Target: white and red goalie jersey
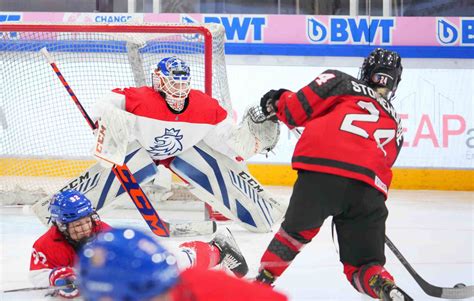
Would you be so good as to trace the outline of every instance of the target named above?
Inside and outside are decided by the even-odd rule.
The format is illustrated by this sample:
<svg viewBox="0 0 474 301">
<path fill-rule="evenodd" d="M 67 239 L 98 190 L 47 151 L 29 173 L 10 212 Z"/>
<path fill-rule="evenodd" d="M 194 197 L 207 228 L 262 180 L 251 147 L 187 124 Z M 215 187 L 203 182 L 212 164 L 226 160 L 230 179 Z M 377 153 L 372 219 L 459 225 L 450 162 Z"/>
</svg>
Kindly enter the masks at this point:
<svg viewBox="0 0 474 301">
<path fill-rule="evenodd" d="M 181 154 L 202 140 L 212 148 L 231 158 L 241 155 L 235 151 L 232 143 L 226 144 L 230 139 L 235 126 L 228 115 L 225 109 L 220 106 L 217 100 L 198 90 L 191 90 L 184 108 L 181 112 L 173 112 L 168 106 L 162 95 L 151 88 L 147 86 L 136 88 L 115 89 L 98 103 L 97 107 L 98 115 L 103 116 L 106 110 L 110 109 L 110 105 L 135 115 L 133 122 L 129 123 L 130 127 L 127 137 L 129 141 L 136 139 L 149 154 L 153 160 L 164 160 Z"/>
<path fill-rule="evenodd" d="M 115 89 L 97 104 L 96 118 L 100 116 L 95 155 L 101 163 L 121 165 L 125 162 L 128 142 L 137 141 L 158 166 L 165 166 L 194 188 L 191 193 L 199 199 L 207 203 L 228 218 L 239 222 L 250 231 L 269 232 L 273 224 L 279 220 L 284 209 L 271 207 L 277 203 L 250 174 L 242 159 L 246 159 L 259 152 L 267 146 L 251 128 L 250 121 L 239 127 L 234 124 L 224 108 L 219 105 L 218 101 L 198 90 L 191 90 L 182 111 L 178 112 L 171 109 L 161 94 L 150 87 Z M 160 171 L 154 177 L 153 184 L 160 188 L 170 189 L 171 175 Z M 263 123 L 255 123 L 257 128 Z"/>
</svg>

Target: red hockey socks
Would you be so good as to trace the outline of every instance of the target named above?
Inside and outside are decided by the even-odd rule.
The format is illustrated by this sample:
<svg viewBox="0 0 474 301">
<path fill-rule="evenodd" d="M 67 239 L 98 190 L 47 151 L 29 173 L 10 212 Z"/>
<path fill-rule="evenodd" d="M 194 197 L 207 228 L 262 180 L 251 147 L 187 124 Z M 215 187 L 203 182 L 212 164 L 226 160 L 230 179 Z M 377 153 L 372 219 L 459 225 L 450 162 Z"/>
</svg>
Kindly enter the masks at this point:
<svg viewBox="0 0 474 301">
<path fill-rule="evenodd" d="M 310 242 L 315 235 L 319 232 L 320 228 L 306 230 L 295 233 L 288 233 L 281 227 L 278 232 L 277 232 L 264 253 L 261 259 L 261 263 L 259 271 L 266 274 L 270 273 L 273 279 L 268 282 L 272 282 L 286 270 L 296 256 L 306 244 Z M 261 281 L 264 282 L 268 281 Z"/>
<path fill-rule="evenodd" d="M 382 266 L 377 263 L 372 263 L 358 267 L 352 266 L 348 264 L 344 264 L 344 272 L 349 282 L 353 285 L 355 289 L 362 293 L 364 293 L 374 298 L 380 298 L 379 294 L 381 287 L 378 287 L 385 281 L 394 282 L 393 276 Z"/>
</svg>

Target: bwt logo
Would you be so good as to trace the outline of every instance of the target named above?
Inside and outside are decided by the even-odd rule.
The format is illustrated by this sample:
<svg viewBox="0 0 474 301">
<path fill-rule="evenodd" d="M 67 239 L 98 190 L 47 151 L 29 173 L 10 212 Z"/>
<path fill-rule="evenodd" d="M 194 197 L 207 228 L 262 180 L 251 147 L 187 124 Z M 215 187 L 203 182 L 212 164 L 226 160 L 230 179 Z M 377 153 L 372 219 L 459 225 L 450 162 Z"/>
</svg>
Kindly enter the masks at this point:
<svg viewBox="0 0 474 301">
<path fill-rule="evenodd" d="M 22 15 L 20 14 L 0 14 L 0 23 L 9 22 L 20 22 L 22 18 Z M 11 32 L 7 33 L 0 33 L 0 39 L 3 35 L 7 34 L 11 38 L 18 38 L 18 33 L 16 32 Z"/>
<path fill-rule="evenodd" d="M 455 44 L 460 40 L 460 45 L 474 45 L 474 19 L 461 19 L 459 28 L 455 25 L 444 18 L 437 18 L 437 39 L 440 44 L 449 46 Z"/>
<path fill-rule="evenodd" d="M 226 36 L 226 40 L 230 42 L 245 42 L 249 41 L 258 42 L 263 42 L 264 34 L 264 28 L 266 27 L 267 21 L 266 17 L 262 16 L 221 16 L 223 15 L 215 16 L 208 16 L 204 16 L 204 23 L 213 23 L 222 24 L 225 29 Z M 181 20 L 186 23 L 197 23 L 197 21 L 186 15 L 181 16 Z"/>
<path fill-rule="evenodd" d="M 327 41 L 335 43 L 343 43 L 352 42 L 355 44 L 365 44 L 368 42 L 372 43 L 379 34 L 381 43 L 382 44 L 391 44 L 392 38 L 392 32 L 396 23 L 393 18 L 329 18 L 329 24 L 325 24 L 313 17 L 307 17 L 307 36 L 310 41 L 314 43 L 323 43 Z"/>
</svg>

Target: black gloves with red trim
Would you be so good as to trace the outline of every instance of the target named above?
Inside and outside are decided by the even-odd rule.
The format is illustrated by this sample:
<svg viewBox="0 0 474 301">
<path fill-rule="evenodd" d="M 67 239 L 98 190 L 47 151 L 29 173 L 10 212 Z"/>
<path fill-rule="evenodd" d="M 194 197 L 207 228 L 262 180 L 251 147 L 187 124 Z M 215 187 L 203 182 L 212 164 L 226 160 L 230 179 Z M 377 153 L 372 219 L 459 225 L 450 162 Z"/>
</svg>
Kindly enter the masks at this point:
<svg viewBox="0 0 474 301">
<path fill-rule="evenodd" d="M 263 114 L 266 116 L 271 116 L 270 119 L 274 117 L 274 115 L 277 111 L 277 102 L 282 94 L 287 91 L 289 90 L 285 89 L 280 89 L 278 90 L 271 90 L 264 94 L 261 99 L 260 101 L 260 105 L 262 109 Z"/>
</svg>

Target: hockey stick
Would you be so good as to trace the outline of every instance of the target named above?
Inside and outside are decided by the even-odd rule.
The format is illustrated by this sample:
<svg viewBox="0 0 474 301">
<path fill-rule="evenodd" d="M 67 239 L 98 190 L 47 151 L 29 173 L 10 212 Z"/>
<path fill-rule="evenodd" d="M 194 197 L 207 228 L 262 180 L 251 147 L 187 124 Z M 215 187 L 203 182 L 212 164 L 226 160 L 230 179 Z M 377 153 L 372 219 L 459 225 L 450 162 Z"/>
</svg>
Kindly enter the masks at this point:
<svg viewBox="0 0 474 301">
<path fill-rule="evenodd" d="M 438 287 L 431 284 L 427 282 L 417 273 L 391 241 L 386 235 L 385 237 L 385 242 L 386 244 L 407 270 L 426 294 L 435 297 L 449 299 L 462 299 L 472 297 L 474 296 L 474 286 L 467 286 L 461 283 L 457 284 L 452 288 L 448 288 Z M 275 113 L 262 117 L 262 113 L 257 112 L 256 114 L 250 115 L 255 123 L 261 123 L 274 117 Z M 293 132 L 298 139 L 301 135 L 301 132 L 295 127 Z M 333 241 L 334 243 L 334 222 L 333 220 L 332 233 Z M 337 247 L 336 250 L 338 252 Z"/>
<path fill-rule="evenodd" d="M 402 264 L 411 275 L 426 294 L 435 297 L 447 299 L 460 299 L 469 298 L 474 296 L 474 286 L 467 286 L 461 283 L 456 285 L 452 288 L 447 288 L 435 286 L 431 284 L 426 281 L 418 274 L 392 242 L 386 235 L 385 237 L 385 243 Z"/>
<path fill-rule="evenodd" d="M 446 288 L 434 286 L 426 281 L 417 273 L 387 236 L 385 236 L 385 243 L 411 275 L 426 294 L 435 297 L 449 299 L 460 299 L 469 298 L 474 296 L 474 286 L 467 286 L 462 283 L 457 284 L 452 288 Z M 250 114 L 253 122 L 258 123 L 262 123 L 267 120 L 275 119 L 275 114 L 274 112 L 266 116 L 263 115 L 262 110 L 255 106 L 255 110 L 254 115 Z M 335 246 L 336 246 L 334 239 L 334 222 L 333 220 L 331 229 L 333 242 Z M 301 133 L 297 128 L 293 128 L 297 132 L 293 132 L 298 139 L 301 135 Z M 337 246 L 335 251 L 339 253 Z"/>
<path fill-rule="evenodd" d="M 150 201 L 125 163 L 121 166 L 115 165 L 111 168 L 120 182 L 123 188 L 129 195 L 133 202 L 153 233 L 161 237 L 178 236 L 195 235 L 200 234 L 202 235 L 214 233 L 216 229 L 216 223 L 213 221 L 209 221 L 175 224 L 171 224 L 160 218 Z M 42 48 L 40 51 L 45 57 L 64 87 L 67 91 L 92 130 L 97 129 L 97 126 L 92 120 L 67 82 L 54 61 L 53 57 L 49 53 L 46 48 Z"/>
<path fill-rule="evenodd" d="M 56 290 L 67 289 L 71 287 L 71 285 L 66 285 L 62 286 L 53 286 L 37 287 L 33 287 L 14 289 L 2 291 L 5 293 L 20 292 L 24 292 L 42 290 Z"/>
</svg>

